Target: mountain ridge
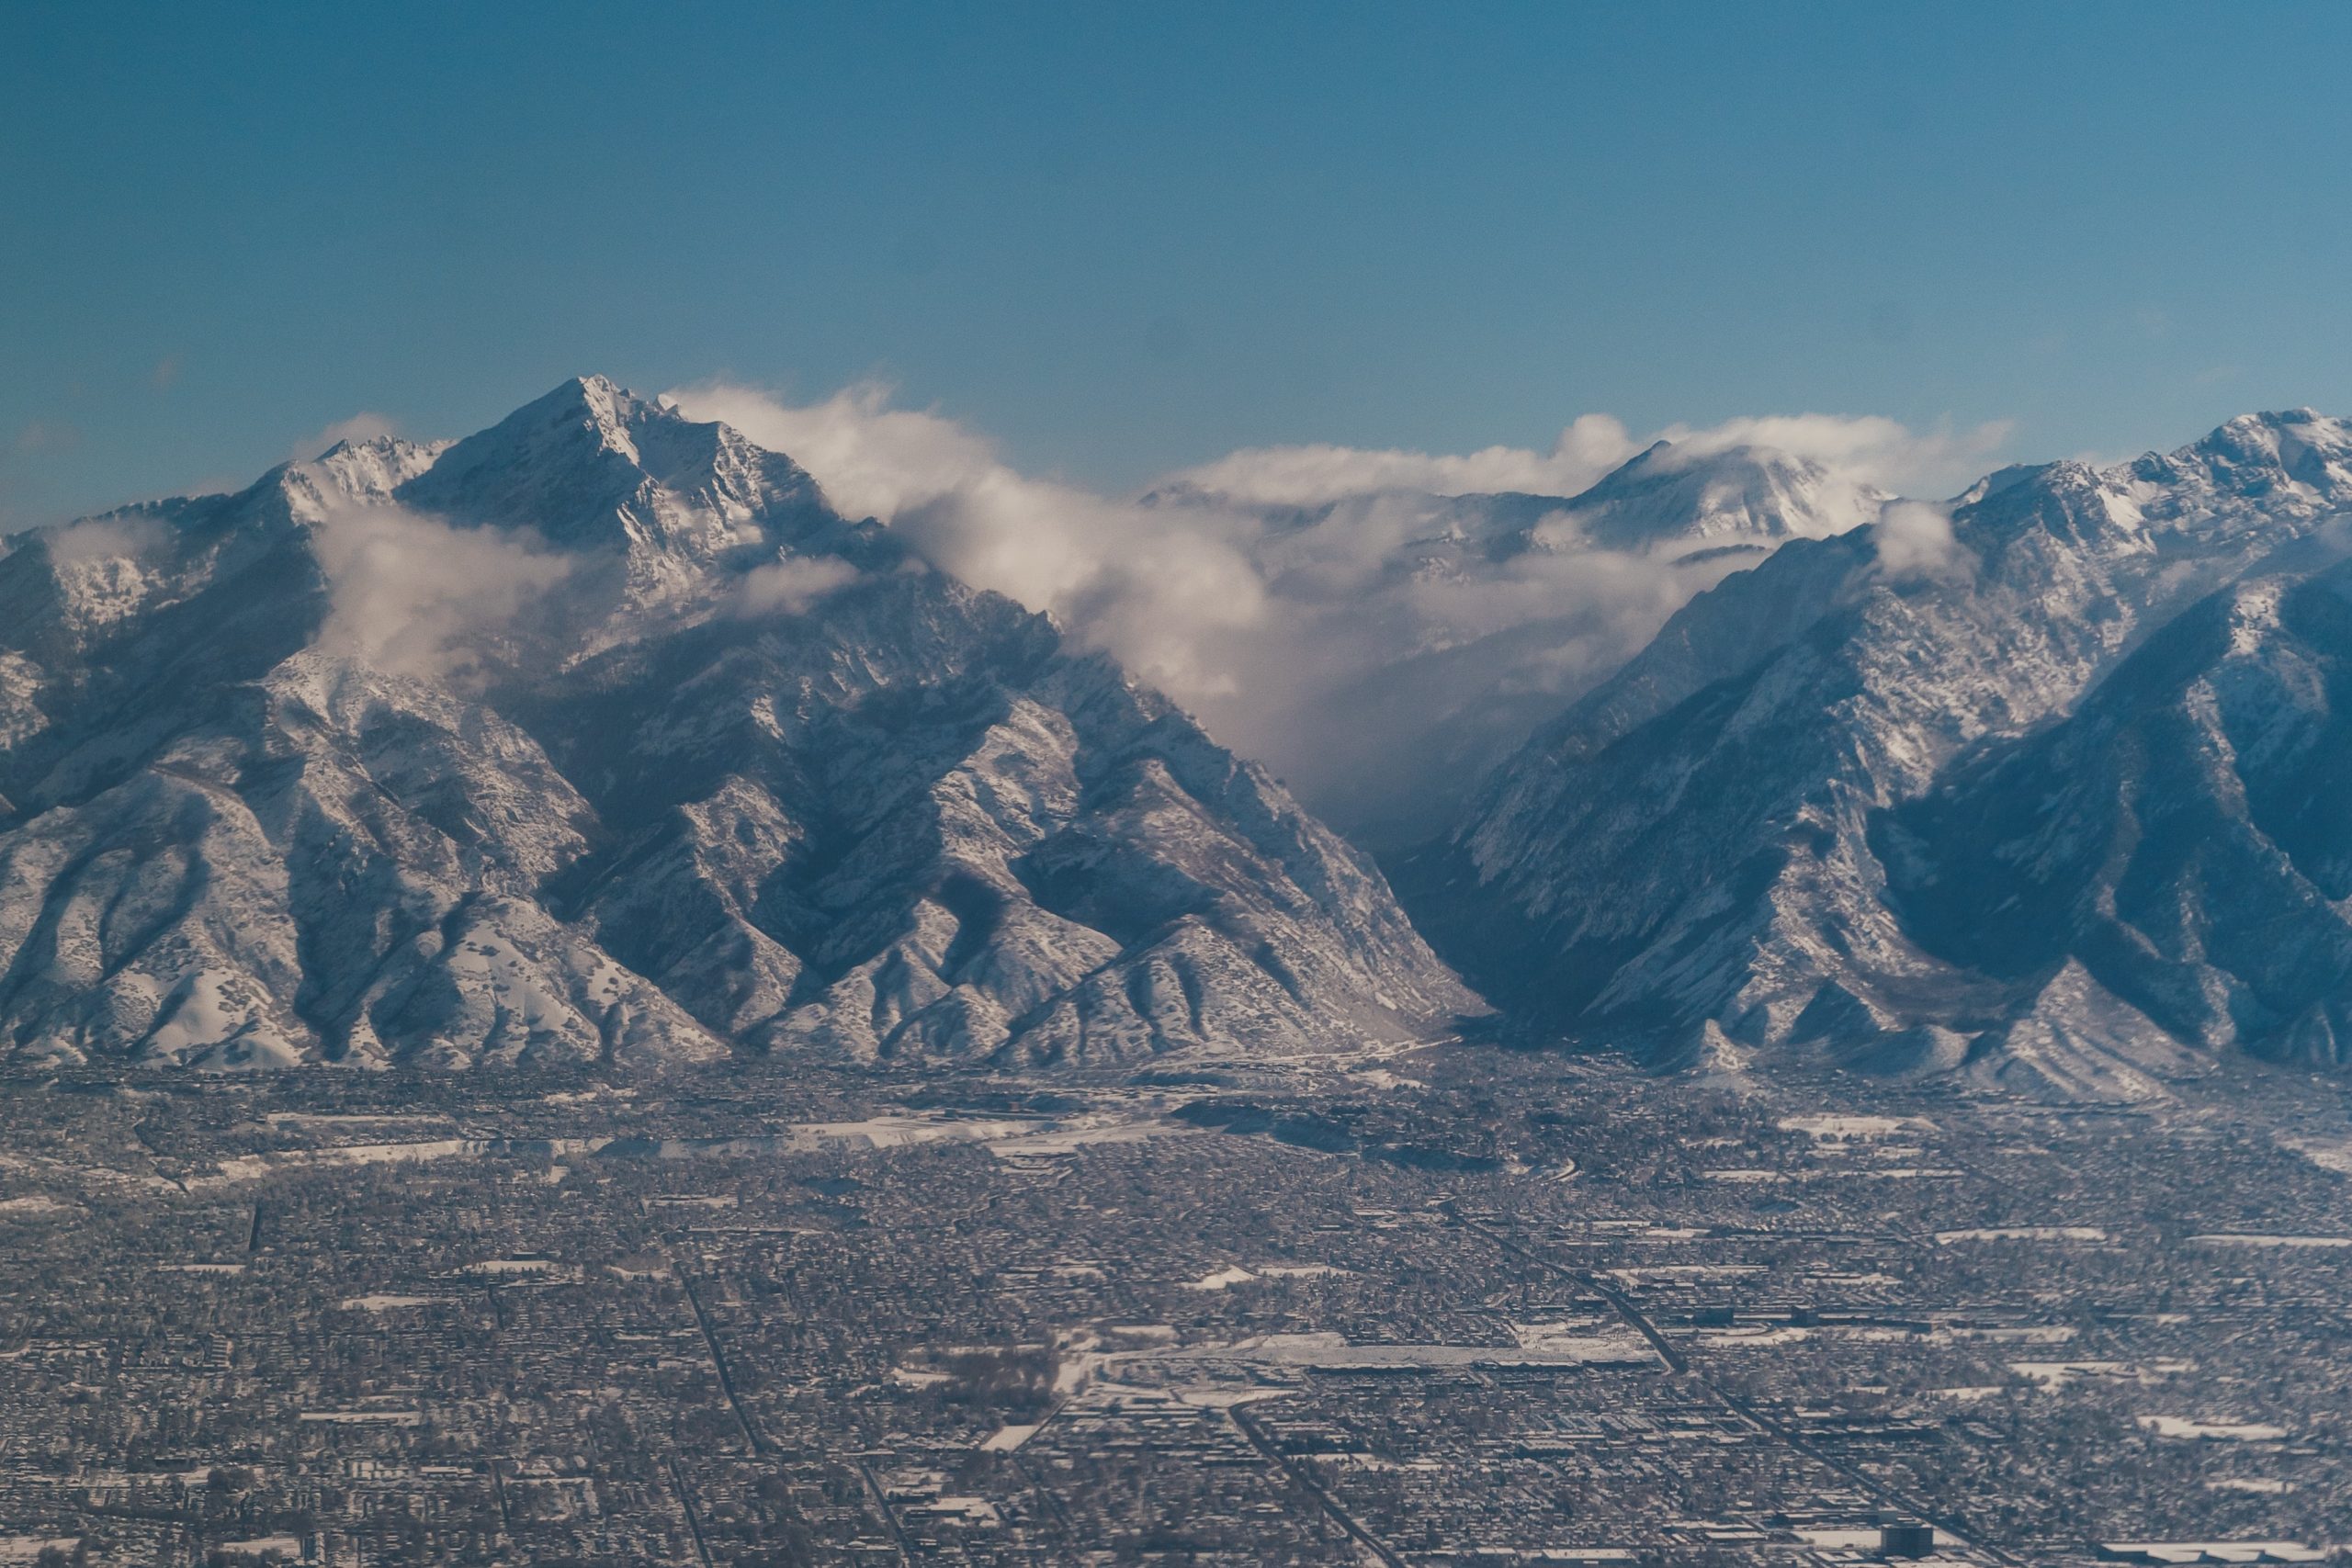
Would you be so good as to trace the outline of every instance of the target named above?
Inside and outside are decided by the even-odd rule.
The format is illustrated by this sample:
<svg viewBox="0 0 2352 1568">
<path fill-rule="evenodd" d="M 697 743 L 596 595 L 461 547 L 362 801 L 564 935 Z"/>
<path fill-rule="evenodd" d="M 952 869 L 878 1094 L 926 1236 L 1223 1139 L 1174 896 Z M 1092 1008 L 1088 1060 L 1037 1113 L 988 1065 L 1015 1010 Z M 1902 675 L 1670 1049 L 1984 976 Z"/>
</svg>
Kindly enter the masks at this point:
<svg viewBox="0 0 2352 1568">
<path fill-rule="evenodd" d="M 580 378 L 459 441 L 345 440 L 229 494 L 154 502 L 6 540 L 0 571 L 0 1051 L 20 1066 L 107 1060 L 211 1067 L 609 1060 L 687 1064 L 769 1050 L 1035 1069 L 1190 1054 L 1262 1060 L 1441 1035 L 1487 1010 L 1449 957 L 1519 1034 L 1625 1045 L 1651 1058 L 1948 1074 L 2036 1093 L 2143 1099 L 2235 1052 L 2319 1067 L 2352 1060 L 2352 823 L 2329 789 L 2352 662 L 2352 427 L 2305 409 L 2236 417 L 2184 447 L 2120 463 L 2015 465 L 1937 507 L 1845 486 L 1871 520 L 1846 528 L 1781 456 L 1650 448 L 1591 488 L 1581 520 L 1537 495 L 1428 498 L 1374 581 L 1468 574 L 1668 517 L 1645 550 L 1682 572 L 1693 540 L 1742 550 L 1619 664 L 1476 783 L 1459 827 L 1382 871 L 1175 705 L 1015 603 L 945 576 L 882 524 L 842 518 L 793 459 L 597 378 Z M 1461 645 L 1442 681 L 1486 682 L 1491 651 Z"/>
<path fill-rule="evenodd" d="M 1169 1051 L 1313 1052 L 1428 1032 L 1476 1003 L 1419 942 L 1371 863 L 1299 811 L 1279 786 L 1098 657 L 1071 655 L 1045 619 L 929 569 L 877 526 L 840 518 L 797 464 L 594 378 L 579 378 L 458 443 L 346 442 L 229 495 L 160 502 L 33 536 L 0 559 L 0 1043 L 19 1065 L 99 1059 L 210 1066 L 608 1059 L 667 1064 L 774 1048 L 1026 1064 L 1128 1059 Z"/>
<path fill-rule="evenodd" d="M 1398 874 L 1426 929 L 1504 1004 L 1570 1032 L 1616 1032 L 1670 1060 L 1704 1049 L 1711 1030 L 1743 1047 L 1812 1052 L 1878 1070 L 2007 1070 L 2004 1043 L 2059 976 L 2019 997 L 1922 949 L 1891 904 L 1871 830 L 1878 815 L 1926 795 L 1969 755 L 2008 748 L 2064 717 L 2180 613 L 2263 568 L 2308 575 L 2339 556 L 2352 492 L 2352 430 L 2305 410 L 2235 419 L 2190 446 L 2106 468 L 2055 463 L 1962 497 L 1940 539 L 1890 554 L 1891 523 L 1790 546 L 1690 602 L 1645 650 L 1490 776 L 1465 827 Z M 2139 1091 L 2184 1059 L 2230 1043 L 2220 1032 L 2175 1030 L 2110 1011 L 2075 1032 L 2128 1036 L 2128 1050 L 2086 1045 L 2050 1073 Z"/>
</svg>

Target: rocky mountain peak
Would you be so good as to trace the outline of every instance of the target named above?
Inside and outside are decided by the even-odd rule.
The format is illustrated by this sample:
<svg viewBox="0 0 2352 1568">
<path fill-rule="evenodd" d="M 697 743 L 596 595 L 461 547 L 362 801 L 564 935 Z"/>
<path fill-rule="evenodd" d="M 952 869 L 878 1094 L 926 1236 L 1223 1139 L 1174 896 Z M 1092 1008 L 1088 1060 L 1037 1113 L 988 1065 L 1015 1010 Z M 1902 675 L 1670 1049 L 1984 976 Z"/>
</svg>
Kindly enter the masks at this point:
<svg viewBox="0 0 2352 1568">
<path fill-rule="evenodd" d="M 400 502 L 473 525 L 527 527 L 565 547 L 678 549 L 703 556 L 740 545 L 790 542 L 814 524 L 831 520 L 809 475 L 786 457 L 764 451 L 723 423 L 691 421 L 674 409 L 636 395 L 598 376 L 567 381 L 477 435 L 454 443 L 394 491 Z"/>
</svg>

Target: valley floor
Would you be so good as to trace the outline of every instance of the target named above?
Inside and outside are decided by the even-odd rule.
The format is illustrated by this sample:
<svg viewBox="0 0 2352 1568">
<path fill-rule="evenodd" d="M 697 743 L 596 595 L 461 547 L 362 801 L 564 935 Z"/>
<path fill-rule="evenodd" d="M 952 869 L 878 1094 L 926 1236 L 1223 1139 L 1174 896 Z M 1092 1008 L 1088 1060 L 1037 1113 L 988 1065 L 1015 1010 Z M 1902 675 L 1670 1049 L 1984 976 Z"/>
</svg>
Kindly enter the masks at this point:
<svg viewBox="0 0 2352 1568">
<path fill-rule="evenodd" d="M 2154 1108 L 2060 1108 L 1951 1089 L 1843 1081 L 1776 1097 L 1636 1074 L 1604 1060 L 1447 1047 L 1394 1055 L 1348 1071 L 1215 1066 L 1060 1083 L 833 1077 L 773 1063 L 648 1081 L 348 1075 L 15 1081 L 0 1097 L 0 1559 L 117 1564 L 820 1562 L 1832 1563 L 1876 1560 L 1886 1526 L 1928 1523 L 1941 1561 L 2047 1565 L 2113 1561 L 2316 1561 L 2338 1547 L 2352 1474 L 2352 1125 L 2332 1081 L 2264 1077 Z"/>
</svg>

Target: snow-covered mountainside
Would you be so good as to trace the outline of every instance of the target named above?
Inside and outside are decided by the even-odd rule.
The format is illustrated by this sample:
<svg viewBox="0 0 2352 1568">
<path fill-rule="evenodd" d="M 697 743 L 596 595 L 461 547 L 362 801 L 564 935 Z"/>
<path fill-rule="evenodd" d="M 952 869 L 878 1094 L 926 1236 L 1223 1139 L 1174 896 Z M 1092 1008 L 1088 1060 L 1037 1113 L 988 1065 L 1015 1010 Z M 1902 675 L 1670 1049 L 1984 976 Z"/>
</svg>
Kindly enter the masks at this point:
<svg viewBox="0 0 2352 1568">
<path fill-rule="evenodd" d="M 1458 818 L 1476 779 L 1632 655 L 1689 598 L 1791 539 L 1834 536 L 1875 519 L 1892 497 L 1806 458 L 1752 444 L 1692 451 L 1660 441 L 1576 496 L 1382 491 L 1307 507 L 1254 506 L 1247 549 L 1283 613 L 1272 634 L 1307 649 L 1307 669 L 1277 648 L 1250 661 L 1277 669 L 1293 699 L 1280 723 L 1238 737 L 1278 770 L 1317 812 L 1380 853 L 1423 840 Z M 1230 497 L 1179 485 L 1147 497 L 1152 505 L 1237 508 Z M 1244 705 L 1253 713 L 1267 706 L 1262 683 Z M 1213 721 L 1228 717 L 1209 699 Z"/>
<path fill-rule="evenodd" d="M 1879 818 L 1873 845 L 1889 873 L 1889 900 L 1924 950 L 1999 984 L 1987 1021 L 2012 1049 L 2032 1055 L 2053 1023 L 2121 1038 L 2153 1021 L 2173 1039 L 2330 1066 L 2352 1061 L 2352 569 L 2341 566 L 2307 576 L 2256 574 L 2200 601 L 2143 644 L 2063 723 L 1953 766 L 1933 792 Z"/>
<path fill-rule="evenodd" d="M 1650 1043 L 1662 1055 L 1804 1049 L 1883 1069 L 1957 1066 L 2093 1092 L 2139 1093 L 2201 1052 L 2233 1044 L 2268 1055 L 2340 1062 L 2352 984 L 2345 871 L 2352 798 L 2341 786 L 2344 553 L 2352 509 L 2352 426 L 2299 412 L 2237 419 L 2183 451 L 2101 470 L 2072 463 L 2004 471 L 1973 489 L 1950 514 L 1908 504 L 1841 536 L 1792 543 L 1690 603 L 1642 653 L 1493 773 L 1459 832 L 1412 862 L 1402 877 L 1417 914 L 1496 999 L 1567 1032 Z"/>
<path fill-rule="evenodd" d="M 0 1054 L 17 1063 L 101 1058 L 204 1065 L 713 1058 L 738 1048 L 940 1054 L 1026 1065 L 1127 1058 L 1184 1047 L 1285 1050 L 1417 1033 L 1475 1004 L 1414 932 L 1370 863 L 1300 810 L 1281 788 L 1107 661 L 1066 652 L 1050 622 L 925 567 L 875 525 L 844 522 L 790 459 L 590 378 L 452 446 L 372 440 L 275 470 L 241 494 L 161 502 L 8 539 L 0 558 Z"/>
</svg>

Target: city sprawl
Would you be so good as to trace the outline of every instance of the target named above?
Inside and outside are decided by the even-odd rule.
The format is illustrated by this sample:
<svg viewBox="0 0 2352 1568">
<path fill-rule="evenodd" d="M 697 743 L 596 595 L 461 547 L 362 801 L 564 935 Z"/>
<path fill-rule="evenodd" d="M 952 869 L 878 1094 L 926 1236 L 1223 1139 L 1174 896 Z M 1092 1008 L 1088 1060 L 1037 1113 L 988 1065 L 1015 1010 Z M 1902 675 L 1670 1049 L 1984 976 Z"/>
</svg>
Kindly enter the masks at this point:
<svg viewBox="0 0 2352 1568">
<path fill-rule="evenodd" d="M 5 1086 L 0 1164 L 0 1562 L 390 1563 L 1230 1562 L 1823 1564 L 1876 1560 L 1904 1537 L 1947 1563 L 2317 1561 L 2333 1554 L 2352 1488 L 2352 1202 L 2344 1108 L 2282 1080 L 2133 1109 L 2066 1107 L 1941 1084 L 1813 1091 L 1645 1075 L 1609 1059 L 1441 1045 L 1344 1070 L 1300 1065 L 1078 1075 L 1049 1089 L 973 1073 L 899 1079 L 752 1064 L 672 1078 L 324 1074 L 25 1077 Z"/>
</svg>

